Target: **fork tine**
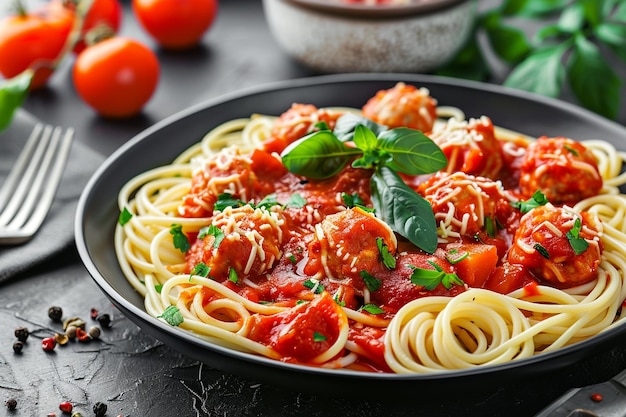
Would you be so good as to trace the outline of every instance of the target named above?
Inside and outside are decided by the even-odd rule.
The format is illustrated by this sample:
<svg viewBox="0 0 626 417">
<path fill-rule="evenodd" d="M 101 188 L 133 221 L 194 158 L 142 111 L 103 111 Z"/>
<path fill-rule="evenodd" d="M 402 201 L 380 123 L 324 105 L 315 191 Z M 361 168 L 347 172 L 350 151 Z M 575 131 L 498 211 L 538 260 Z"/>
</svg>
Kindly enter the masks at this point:
<svg viewBox="0 0 626 417">
<path fill-rule="evenodd" d="M 73 129 L 68 129 L 62 138 L 62 129 L 58 127 L 44 126 L 42 137 L 36 140 L 41 131 L 41 127 L 35 128 L 24 150 L 20 155 L 10 176 L 17 172 L 15 179 L 9 177 L 0 194 L 4 193 L 6 189 L 13 193 L 10 201 L 5 205 L 4 210 L 0 216 L 0 227 L 6 230 L 0 230 L 0 240 L 4 243 L 20 243 L 31 237 L 38 229 L 45 218 L 51 205 L 60 182 L 70 149 L 73 136 Z M 36 147 L 31 142 L 38 142 Z"/>
<path fill-rule="evenodd" d="M 16 190 L 19 184 L 25 177 L 28 166 L 28 161 L 32 159 L 38 141 L 43 129 L 43 125 L 39 123 L 34 127 L 23 149 L 14 164 L 0 191 L 0 209 L 3 213 L 0 217 L 0 225 L 4 225 L 8 223 L 8 219 L 12 218 L 15 213 L 9 214 L 9 207 L 10 203 L 15 201 L 14 206 L 18 205 L 20 197 L 16 197 Z M 15 206 L 12 210 L 16 210 Z"/>
</svg>

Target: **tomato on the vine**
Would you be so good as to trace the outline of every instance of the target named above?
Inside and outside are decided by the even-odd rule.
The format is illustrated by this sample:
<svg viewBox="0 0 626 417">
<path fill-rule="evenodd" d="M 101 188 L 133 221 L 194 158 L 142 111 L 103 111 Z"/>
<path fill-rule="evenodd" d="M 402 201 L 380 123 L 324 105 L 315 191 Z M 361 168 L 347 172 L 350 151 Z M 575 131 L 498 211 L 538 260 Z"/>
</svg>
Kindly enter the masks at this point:
<svg viewBox="0 0 626 417">
<path fill-rule="evenodd" d="M 123 8 L 118 0 L 94 0 L 90 7 L 88 12 L 84 19 L 80 38 L 74 48 L 74 52 L 78 53 L 86 48 L 85 37 L 88 33 L 101 26 L 105 26 L 107 31 L 114 34 L 118 32 L 122 23 L 123 13 Z M 76 8 L 81 0 L 53 0 L 51 7 L 63 7 L 74 12 Z"/>
<path fill-rule="evenodd" d="M 142 26 L 157 42 L 160 46 L 166 49 L 184 49 L 192 47 L 199 43 L 203 35 L 209 28 L 217 15 L 218 5 L 217 0 L 132 0 L 132 7 L 135 15 Z"/>
<path fill-rule="evenodd" d="M 47 6 L 30 13 L 20 10 L 17 14 L 5 17 L 0 22 L 0 73 L 6 78 L 11 78 L 32 67 L 35 71 L 30 87 L 31 91 L 45 85 L 53 71 L 52 64 L 63 51 L 67 39 L 73 27 L 74 15 L 71 11 L 61 8 Z"/>
<path fill-rule="evenodd" d="M 153 94 L 158 84 L 160 69 L 159 62 L 153 51 L 138 41 L 123 37 L 116 36 L 101 41 L 88 47 L 77 56 L 73 69 L 73 79 L 75 87 L 80 97 L 100 115 L 111 118 L 121 118 L 128 117 L 138 114 Z"/>
</svg>

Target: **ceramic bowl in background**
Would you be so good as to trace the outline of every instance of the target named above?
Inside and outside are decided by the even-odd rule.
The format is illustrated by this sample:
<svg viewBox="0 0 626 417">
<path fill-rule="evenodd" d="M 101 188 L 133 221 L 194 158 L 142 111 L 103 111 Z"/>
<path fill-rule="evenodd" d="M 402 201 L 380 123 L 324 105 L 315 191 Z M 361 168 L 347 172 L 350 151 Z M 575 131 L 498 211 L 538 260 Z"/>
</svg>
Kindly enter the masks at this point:
<svg viewBox="0 0 626 417">
<path fill-rule="evenodd" d="M 315 70 L 324 73 L 355 72 L 427 72 L 435 69 L 450 60 L 462 46 L 470 34 L 476 14 L 476 0 L 413 0 L 406 3 L 370 6 L 360 3 L 348 3 L 341 0 L 263 0 L 264 13 L 270 30 L 277 43 L 294 59 Z"/>
</svg>

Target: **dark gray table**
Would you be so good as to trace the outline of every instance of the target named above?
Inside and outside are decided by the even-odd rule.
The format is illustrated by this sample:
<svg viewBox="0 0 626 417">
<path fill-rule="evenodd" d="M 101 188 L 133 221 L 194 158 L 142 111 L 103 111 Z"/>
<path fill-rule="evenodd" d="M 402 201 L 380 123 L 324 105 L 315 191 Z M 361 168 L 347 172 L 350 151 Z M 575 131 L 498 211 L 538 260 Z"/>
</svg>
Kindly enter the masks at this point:
<svg viewBox="0 0 626 417">
<path fill-rule="evenodd" d="M 0 407 L 0 416 L 44 416 L 52 412 L 59 414 L 58 405 L 63 400 L 72 401 L 83 416 L 93 415 L 91 408 L 97 400 L 108 404 L 108 416 L 226 416 L 243 415 L 266 416 L 394 416 L 417 415 L 442 416 L 451 415 L 532 416 L 570 388 L 606 380 L 626 367 L 626 338 L 577 364 L 534 380 L 468 397 L 458 392 L 441 393 L 444 400 L 421 398 L 419 393 L 406 393 L 406 403 L 388 402 L 381 398 L 348 399 L 323 397 L 297 392 L 298 381 L 293 381 L 293 392 L 224 373 L 185 357 L 144 333 L 116 310 L 94 284 L 82 265 L 74 248 L 70 248 L 52 264 L 39 266 L 11 282 L 0 285 L 0 403 L 12 397 L 18 399 L 18 409 L 12 413 Z M 157 50 L 162 66 L 161 82 L 157 91 L 141 116 L 130 120 L 113 121 L 100 118 L 79 100 L 72 86 L 68 62 L 55 74 L 48 89 L 29 95 L 24 107 L 42 121 L 75 127 L 78 140 L 104 155 L 108 155 L 139 132 L 152 124 L 189 106 L 239 89 L 273 81 L 316 75 L 293 62 L 279 50 L 270 35 L 258 0 L 227 0 L 221 2 L 218 20 L 204 39 L 203 46 L 189 52 L 173 53 Z M 79 316 L 90 322 L 89 313 L 92 308 L 111 315 L 114 325 L 104 331 L 100 341 L 86 344 L 71 343 L 47 354 L 40 347 L 40 339 L 56 328 L 46 314 L 50 305 L 62 306 L 66 317 Z M 21 355 L 12 352 L 13 330 L 19 326 L 27 326 L 34 332 Z M 126 2 L 126 14 L 122 32 L 155 46 L 136 25 Z M 619 119 L 623 124 L 626 120 L 623 111 Z"/>
</svg>

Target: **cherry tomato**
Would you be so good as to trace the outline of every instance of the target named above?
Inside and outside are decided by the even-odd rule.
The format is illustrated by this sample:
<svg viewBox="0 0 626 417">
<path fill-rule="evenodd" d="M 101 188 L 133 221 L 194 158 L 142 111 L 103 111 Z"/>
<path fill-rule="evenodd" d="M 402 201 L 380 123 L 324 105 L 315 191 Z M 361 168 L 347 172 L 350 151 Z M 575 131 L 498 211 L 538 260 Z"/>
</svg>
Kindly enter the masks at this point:
<svg viewBox="0 0 626 417">
<path fill-rule="evenodd" d="M 105 117 L 116 118 L 130 117 L 139 113 L 145 104 L 151 97 L 157 87 L 160 71 L 159 62 L 154 52 L 140 42 L 124 37 L 111 37 L 88 47 L 77 56 L 73 69 L 73 79 L 77 92 L 84 101 L 101 115 Z"/>
<path fill-rule="evenodd" d="M 218 5 L 217 0 L 132 0 L 132 8 L 137 18 L 145 30 L 165 49 L 185 49 L 197 45 L 206 31 L 211 25 L 217 13 Z"/>
<path fill-rule="evenodd" d="M 119 0 L 94 0 L 84 20 L 80 39 L 74 48 L 74 53 L 79 53 L 86 47 L 85 36 L 95 29 L 104 26 L 114 35 L 118 32 L 122 22 L 123 10 Z M 53 0 L 50 7 L 63 7 L 73 12 L 75 12 L 77 6 L 80 0 Z"/>
<path fill-rule="evenodd" d="M 73 13 L 62 8 L 44 7 L 30 14 L 25 12 L 3 18 L 0 22 L 0 73 L 6 78 L 11 78 L 19 74 L 28 68 L 36 69 L 30 87 L 31 91 L 45 85 L 53 70 L 50 66 L 55 59 L 61 54 L 73 24 Z"/>
</svg>

